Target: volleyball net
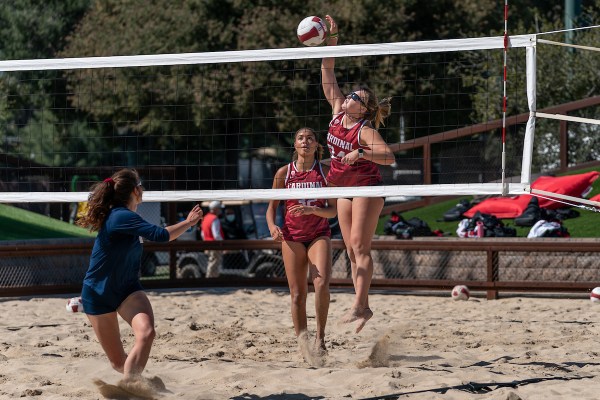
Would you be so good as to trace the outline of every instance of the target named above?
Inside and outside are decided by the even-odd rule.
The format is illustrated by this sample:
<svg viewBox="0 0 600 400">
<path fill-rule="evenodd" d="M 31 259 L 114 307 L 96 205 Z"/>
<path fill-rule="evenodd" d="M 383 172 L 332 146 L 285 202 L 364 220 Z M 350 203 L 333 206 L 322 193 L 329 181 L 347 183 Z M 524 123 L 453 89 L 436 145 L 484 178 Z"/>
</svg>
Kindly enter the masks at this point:
<svg viewBox="0 0 600 400">
<path fill-rule="evenodd" d="M 332 198 L 348 196 L 380 197 L 458 195 L 516 195 L 530 191 L 536 118 L 548 117 L 536 109 L 536 35 L 493 37 L 430 41 L 198 53 L 57 59 L 0 61 L 0 84 L 3 93 L 0 103 L 0 203 L 57 202 L 86 202 L 90 186 L 123 167 L 138 169 L 146 189 L 144 200 L 152 202 L 289 199 L 298 197 L 298 192 L 271 188 L 274 171 L 291 160 L 295 132 L 304 125 L 315 129 L 323 145 L 332 110 L 322 94 L 320 79 L 322 57 L 336 57 L 336 77 L 345 95 L 357 85 L 366 82 L 379 97 L 392 97 L 392 113 L 379 132 L 395 153 L 396 163 L 380 168 L 385 185 L 374 187 L 304 189 L 302 195 L 307 198 Z M 506 138 L 501 134 L 505 44 L 508 48 L 508 125 Z M 526 122 L 512 117 L 529 112 Z"/>
</svg>

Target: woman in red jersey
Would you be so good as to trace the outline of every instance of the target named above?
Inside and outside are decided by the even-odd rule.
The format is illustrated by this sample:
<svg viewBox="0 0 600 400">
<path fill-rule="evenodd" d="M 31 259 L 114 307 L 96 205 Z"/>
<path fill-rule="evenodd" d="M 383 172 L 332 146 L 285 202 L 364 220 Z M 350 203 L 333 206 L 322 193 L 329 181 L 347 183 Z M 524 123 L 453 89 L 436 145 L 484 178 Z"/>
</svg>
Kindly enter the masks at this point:
<svg viewBox="0 0 600 400">
<path fill-rule="evenodd" d="M 366 86 L 361 86 L 346 96 L 342 94 L 334 73 L 335 58 L 323 58 L 322 63 L 322 85 L 324 93 L 333 110 L 333 118 L 329 126 L 327 142 L 331 157 L 330 170 L 327 177 L 330 186 L 373 186 L 383 184 L 378 165 L 389 165 L 395 163 L 394 155 L 377 130 L 390 113 L 390 99 L 380 101 L 371 89 Z M 340 198 L 337 202 L 338 217 L 342 234 L 351 263 L 353 281 L 356 295 L 352 307 L 341 321 L 347 323 L 358 321 L 356 332 L 360 331 L 373 314 L 369 307 L 368 295 L 373 273 L 373 262 L 371 254 L 371 243 L 385 199 L 378 197 L 363 197 L 361 198 Z M 338 44 L 338 28 L 333 18 L 327 14 L 326 18 L 330 26 L 328 45 L 333 46 Z"/>
<path fill-rule="evenodd" d="M 285 214 L 283 227 L 276 226 L 276 210 L 281 200 L 271 200 L 267 210 L 266 218 L 272 238 L 276 241 L 282 242 L 282 252 L 291 298 L 291 312 L 296 335 L 305 334 L 307 327 L 306 304 L 308 288 L 307 279 L 308 271 L 314 287 L 317 329 L 314 349 L 317 355 L 324 355 L 326 350 L 324 338 L 330 299 L 329 285 L 332 263 L 330 232 L 328 219 L 336 215 L 335 201 L 319 199 L 304 199 L 300 200 L 285 200 Z M 318 188 L 327 186 L 326 169 L 320 162 L 323 152 L 323 146 L 318 143 L 315 132 L 309 128 L 302 128 L 296 132 L 294 142 L 294 152 L 292 162 L 278 170 L 274 176 L 273 189 L 287 188 L 291 190 L 297 190 L 300 199 L 307 188 Z"/>
</svg>

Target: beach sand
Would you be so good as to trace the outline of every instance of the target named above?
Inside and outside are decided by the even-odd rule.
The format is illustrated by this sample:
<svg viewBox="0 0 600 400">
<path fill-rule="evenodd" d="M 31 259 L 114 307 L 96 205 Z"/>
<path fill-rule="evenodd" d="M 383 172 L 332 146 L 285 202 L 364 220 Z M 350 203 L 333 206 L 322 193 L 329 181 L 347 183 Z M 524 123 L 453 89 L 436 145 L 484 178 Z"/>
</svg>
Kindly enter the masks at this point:
<svg viewBox="0 0 600 400">
<path fill-rule="evenodd" d="M 496 300 L 473 297 L 467 301 L 452 301 L 447 293 L 426 295 L 377 292 L 369 297 L 374 315 L 360 334 L 355 334 L 353 325 L 341 325 L 337 322 L 350 306 L 353 298 L 352 292 L 333 292 L 326 341 L 328 353 L 320 366 L 310 365 L 302 357 L 291 320 L 289 292 L 278 289 L 223 289 L 177 291 L 148 291 L 155 313 L 157 335 L 144 377 L 154 378 L 153 397 L 168 399 L 290 399 L 496 399 L 501 400 L 600 399 L 600 306 L 581 296 L 574 298 L 509 297 Z M 107 395 L 114 398 L 136 399 L 114 388 L 121 378 L 110 366 L 84 314 L 65 312 L 68 295 L 21 298 L 0 298 L 0 398 L 63 399 L 103 399 Z M 314 336 L 315 325 L 313 296 L 310 292 L 308 301 L 309 333 Z M 128 349 L 133 339 L 130 328 L 121 321 L 122 337 Z M 109 386 L 97 386 L 100 380 Z"/>
</svg>

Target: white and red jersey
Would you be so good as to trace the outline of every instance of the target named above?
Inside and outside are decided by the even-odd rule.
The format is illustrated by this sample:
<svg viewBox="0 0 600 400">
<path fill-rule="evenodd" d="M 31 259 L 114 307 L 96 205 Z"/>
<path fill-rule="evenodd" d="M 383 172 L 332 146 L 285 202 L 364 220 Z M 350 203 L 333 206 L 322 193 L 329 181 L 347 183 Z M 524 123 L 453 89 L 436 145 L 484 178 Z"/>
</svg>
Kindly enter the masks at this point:
<svg viewBox="0 0 600 400">
<path fill-rule="evenodd" d="M 285 217 L 282 229 L 284 240 L 304 243 L 309 242 L 321 236 L 331 236 L 328 219 L 314 215 L 291 216 L 287 211 L 292 205 L 301 204 L 307 206 L 314 206 L 322 208 L 326 206 L 326 200 L 322 199 L 303 199 L 299 200 L 285 200 Z M 320 188 L 328 185 L 320 164 L 316 160 L 310 170 L 306 171 L 299 171 L 296 167 L 295 162 L 291 162 L 288 166 L 285 182 L 286 189 L 298 190 L 300 196 L 305 188 Z"/>
<path fill-rule="evenodd" d="M 327 136 L 327 144 L 331 157 L 330 170 L 327 178 L 329 182 L 335 186 L 341 186 L 345 187 L 354 186 L 374 186 L 382 183 L 382 178 L 377 164 L 365 159 L 359 159 L 352 165 L 343 164 L 341 160 L 345 155 L 359 148 L 371 150 L 368 146 L 362 146 L 360 143 L 360 133 L 367 120 L 360 120 L 356 124 L 349 128 L 344 128 L 342 123 L 345 113 L 341 112 L 334 117 L 330 123 Z"/>
</svg>

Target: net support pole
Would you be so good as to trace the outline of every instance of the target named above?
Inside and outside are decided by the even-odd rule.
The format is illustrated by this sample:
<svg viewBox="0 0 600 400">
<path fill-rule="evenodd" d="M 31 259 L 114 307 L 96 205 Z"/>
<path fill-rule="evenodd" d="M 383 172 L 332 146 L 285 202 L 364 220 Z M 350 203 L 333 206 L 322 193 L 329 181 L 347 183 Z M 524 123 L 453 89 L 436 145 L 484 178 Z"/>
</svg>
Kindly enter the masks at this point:
<svg viewBox="0 0 600 400">
<path fill-rule="evenodd" d="M 502 107 L 503 111 L 502 118 L 502 155 L 501 160 L 502 164 L 501 168 L 502 195 L 505 196 L 508 194 L 508 189 L 506 185 L 506 179 L 505 175 L 506 167 L 506 121 L 507 99 L 507 58 L 509 39 L 507 30 L 508 20 L 508 0 L 505 0 L 504 9 L 504 29 L 503 52 L 503 103 Z"/>
<path fill-rule="evenodd" d="M 535 114 L 537 106 L 536 105 L 536 46 L 534 45 L 526 48 L 526 79 L 528 108 L 530 113 L 526 128 L 523 149 L 521 180 L 521 185 L 530 186 L 531 182 L 531 169 L 533 157 L 533 149 L 535 129 L 535 123 L 536 119 Z M 536 37 L 532 37 L 535 44 Z"/>
</svg>

